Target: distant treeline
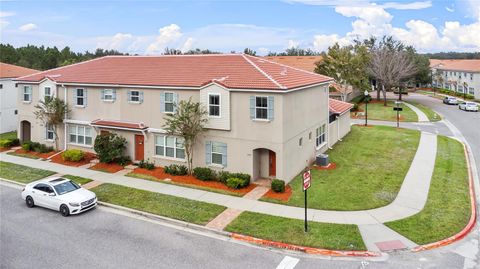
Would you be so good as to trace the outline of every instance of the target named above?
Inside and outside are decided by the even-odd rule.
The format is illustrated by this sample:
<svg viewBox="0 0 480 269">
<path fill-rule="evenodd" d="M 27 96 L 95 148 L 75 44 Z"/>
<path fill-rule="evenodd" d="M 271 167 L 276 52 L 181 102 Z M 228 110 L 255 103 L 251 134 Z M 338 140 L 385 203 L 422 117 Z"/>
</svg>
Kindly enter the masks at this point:
<svg viewBox="0 0 480 269">
<path fill-rule="evenodd" d="M 439 52 L 437 53 L 430 53 L 422 54 L 431 59 L 480 59 L 480 52 Z"/>
</svg>

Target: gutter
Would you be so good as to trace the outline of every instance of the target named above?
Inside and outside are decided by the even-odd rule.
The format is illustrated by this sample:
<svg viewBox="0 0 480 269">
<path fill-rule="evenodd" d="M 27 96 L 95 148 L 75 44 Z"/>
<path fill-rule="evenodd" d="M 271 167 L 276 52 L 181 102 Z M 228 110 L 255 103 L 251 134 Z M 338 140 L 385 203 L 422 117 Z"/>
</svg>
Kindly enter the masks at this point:
<svg viewBox="0 0 480 269">
<path fill-rule="evenodd" d="M 63 151 L 67 150 L 67 131 L 68 133 L 67 126 L 67 111 L 65 111 L 64 120 L 64 149 Z M 64 98 L 65 103 L 67 106 L 68 107 L 67 89 L 65 85 L 64 84 L 60 85 L 64 88 Z"/>
</svg>

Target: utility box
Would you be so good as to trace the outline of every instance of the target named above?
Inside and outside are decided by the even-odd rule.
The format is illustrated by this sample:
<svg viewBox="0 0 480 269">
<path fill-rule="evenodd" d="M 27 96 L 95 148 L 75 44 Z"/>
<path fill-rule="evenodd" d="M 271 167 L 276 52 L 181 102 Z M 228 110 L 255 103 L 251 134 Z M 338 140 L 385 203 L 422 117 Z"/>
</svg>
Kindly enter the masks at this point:
<svg viewBox="0 0 480 269">
<path fill-rule="evenodd" d="M 326 154 L 320 154 L 316 156 L 316 164 L 319 166 L 328 166 L 329 162 L 328 155 Z"/>
</svg>

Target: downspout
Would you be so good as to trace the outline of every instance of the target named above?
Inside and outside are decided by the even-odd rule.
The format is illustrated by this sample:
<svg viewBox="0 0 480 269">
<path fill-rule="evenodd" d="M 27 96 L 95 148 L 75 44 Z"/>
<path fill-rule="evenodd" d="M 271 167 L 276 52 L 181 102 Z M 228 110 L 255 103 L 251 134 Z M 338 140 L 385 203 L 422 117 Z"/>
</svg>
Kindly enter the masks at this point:
<svg viewBox="0 0 480 269">
<path fill-rule="evenodd" d="M 329 124 L 330 126 L 330 108 L 329 104 L 330 94 L 330 83 L 327 88 L 327 116 L 328 114 L 327 119 L 326 129 L 327 145 L 328 149 L 330 149 L 331 151 L 332 147 L 330 145 Z"/>
<path fill-rule="evenodd" d="M 64 151 L 67 150 L 67 122 L 66 124 L 67 116 L 67 111 L 65 111 L 64 118 Z M 64 93 L 65 105 L 68 107 L 67 89 L 65 85 L 63 83 L 62 86 L 64 89 Z"/>
<path fill-rule="evenodd" d="M 337 126 L 337 135 L 338 141 L 342 141 L 341 137 L 340 136 L 340 119 L 339 115 L 336 116 Z"/>
</svg>

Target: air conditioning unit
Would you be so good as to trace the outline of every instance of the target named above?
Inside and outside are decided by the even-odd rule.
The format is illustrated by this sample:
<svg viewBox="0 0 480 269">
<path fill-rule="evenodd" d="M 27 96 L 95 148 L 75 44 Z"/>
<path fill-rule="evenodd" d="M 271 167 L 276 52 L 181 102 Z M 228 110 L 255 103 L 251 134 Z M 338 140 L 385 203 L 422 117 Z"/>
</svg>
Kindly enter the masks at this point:
<svg viewBox="0 0 480 269">
<path fill-rule="evenodd" d="M 316 164 L 319 166 L 328 166 L 329 163 L 329 159 L 327 154 L 320 154 L 316 156 Z"/>
</svg>

